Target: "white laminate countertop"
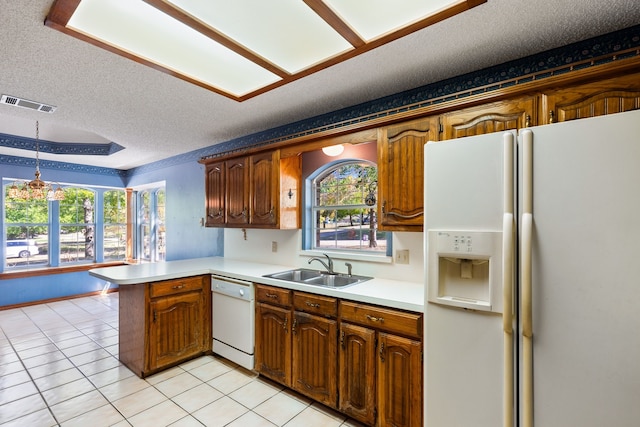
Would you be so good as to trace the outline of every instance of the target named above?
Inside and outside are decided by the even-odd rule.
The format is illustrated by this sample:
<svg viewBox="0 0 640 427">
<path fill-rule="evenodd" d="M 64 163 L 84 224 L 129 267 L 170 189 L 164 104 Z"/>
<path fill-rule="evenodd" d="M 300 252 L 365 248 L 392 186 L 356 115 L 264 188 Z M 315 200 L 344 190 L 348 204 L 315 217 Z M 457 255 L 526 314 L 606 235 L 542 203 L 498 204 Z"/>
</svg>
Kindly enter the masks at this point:
<svg viewBox="0 0 640 427">
<path fill-rule="evenodd" d="M 285 281 L 263 277 L 265 275 L 297 268 L 292 266 L 268 264 L 217 257 L 202 258 L 143 264 L 98 268 L 89 270 L 89 274 L 112 283 L 120 285 L 128 285 L 158 281 L 198 275 L 212 274 L 285 288 L 379 305 L 422 313 L 424 309 L 424 284 L 419 282 L 410 282 L 375 278 L 359 284 L 340 289 L 323 287 Z"/>
</svg>

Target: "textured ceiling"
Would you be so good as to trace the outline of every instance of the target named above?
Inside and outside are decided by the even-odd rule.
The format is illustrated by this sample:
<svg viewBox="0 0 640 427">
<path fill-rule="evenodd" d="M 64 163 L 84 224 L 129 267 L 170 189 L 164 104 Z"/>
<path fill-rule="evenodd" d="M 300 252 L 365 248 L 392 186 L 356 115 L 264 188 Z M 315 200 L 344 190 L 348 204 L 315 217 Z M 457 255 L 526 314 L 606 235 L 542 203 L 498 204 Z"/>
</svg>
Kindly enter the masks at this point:
<svg viewBox="0 0 640 427">
<path fill-rule="evenodd" d="M 126 148 L 110 156 L 77 156 L 41 154 L 44 159 L 123 169 L 128 169 L 260 131 L 332 111 L 616 30 L 640 23 L 640 2 L 636 0 L 616 0 L 605 2 L 598 0 L 491 0 L 466 12 L 339 64 L 240 103 L 96 47 L 44 26 L 43 22 L 52 4 L 52 0 L 0 0 L 0 54 L 0 92 L 56 106 L 55 114 L 47 114 L 0 104 L 0 133 L 32 137 L 35 133 L 35 121 L 40 120 L 40 138 L 68 142 L 113 142 Z M 33 152 L 0 147 L 0 154 L 33 157 Z"/>
</svg>

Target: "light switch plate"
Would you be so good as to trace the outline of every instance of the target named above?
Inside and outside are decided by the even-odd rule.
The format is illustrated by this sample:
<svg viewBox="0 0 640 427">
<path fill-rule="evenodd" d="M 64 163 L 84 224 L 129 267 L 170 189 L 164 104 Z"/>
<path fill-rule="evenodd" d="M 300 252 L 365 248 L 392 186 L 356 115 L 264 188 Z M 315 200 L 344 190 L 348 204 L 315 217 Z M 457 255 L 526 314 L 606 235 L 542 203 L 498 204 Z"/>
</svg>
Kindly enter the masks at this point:
<svg viewBox="0 0 640 427">
<path fill-rule="evenodd" d="M 407 249 L 403 250 L 397 250 L 396 253 L 395 262 L 398 264 L 409 264 L 409 251 L 410 250 Z"/>
</svg>

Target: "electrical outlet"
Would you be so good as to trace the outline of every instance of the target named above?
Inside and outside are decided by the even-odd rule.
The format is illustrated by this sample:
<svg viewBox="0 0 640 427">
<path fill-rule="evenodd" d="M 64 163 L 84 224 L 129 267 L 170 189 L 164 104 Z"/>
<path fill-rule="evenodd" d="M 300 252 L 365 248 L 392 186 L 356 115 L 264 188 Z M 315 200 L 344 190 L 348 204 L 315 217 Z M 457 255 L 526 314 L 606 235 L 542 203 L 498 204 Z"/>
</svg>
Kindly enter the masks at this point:
<svg viewBox="0 0 640 427">
<path fill-rule="evenodd" d="M 407 249 L 403 250 L 397 250 L 395 260 L 397 264 L 409 264 L 409 251 L 410 250 Z"/>
<path fill-rule="evenodd" d="M 272 252 L 277 252 L 277 243 L 276 241 L 272 241 L 271 248 Z"/>
</svg>

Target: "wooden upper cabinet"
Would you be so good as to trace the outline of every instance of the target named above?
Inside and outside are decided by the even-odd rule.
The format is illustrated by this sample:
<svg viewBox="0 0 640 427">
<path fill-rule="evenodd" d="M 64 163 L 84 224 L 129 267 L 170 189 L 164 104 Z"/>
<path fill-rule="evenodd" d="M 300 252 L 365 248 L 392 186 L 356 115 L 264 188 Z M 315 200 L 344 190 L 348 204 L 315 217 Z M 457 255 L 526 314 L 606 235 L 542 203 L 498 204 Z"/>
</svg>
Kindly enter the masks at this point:
<svg viewBox="0 0 640 427">
<path fill-rule="evenodd" d="M 250 212 L 250 224 L 275 227 L 277 223 L 278 209 L 278 199 L 279 187 L 278 183 L 279 161 L 279 151 L 275 151 L 252 156 L 250 158 L 250 195 L 251 199 Z"/>
<path fill-rule="evenodd" d="M 223 161 L 206 165 L 205 172 L 206 202 L 206 226 L 223 225 L 225 221 L 225 165 Z"/>
<path fill-rule="evenodd" d="M 300 205 L 301 201 L 301 179 L 302 167 L 301 156 L 294 155 L 281 159 L 279 149 L 250 156 L 239 157 L 217 162 L 205 163 L 206 226 L 215 226 L 293 229 L 301 227 Z"/>
<path fill-rule="evenodd" d="M 442 133 L 441 138 L 443 140 L 510 130 L 516 130 L 526 127 L 537 125 L 537 99 L 534 95 L 526 97 L 503 101 L 460 110 L 442 115 Z"/>
<path fill-rule="evenodd" d="M 438 140 L 438 122 L 437 117 L 429 117 L 379 129 L 378 142 L 378 210 L 379 226 L 380 230 L 397 231 L 422 231 L 424 218 L 423 184 L 424 178 L 424 145 L 430 140 Z"/>
<path fill-rule="evenodd" d="M 636 74 L 596 82 L 548 92 L 542 95 L 542 107 L 543 123 L 547 124 L 598 116 L 640 109 L 640 77 Z"/>
<path fill-rule="evenodd" d="M 245 225 L 249 223 L 249 159 L 245 157 L 228 160 L 225 162 L 226 184 L 226 223 L 233 225 Z"/>
</svg>

